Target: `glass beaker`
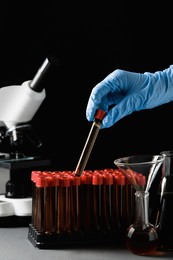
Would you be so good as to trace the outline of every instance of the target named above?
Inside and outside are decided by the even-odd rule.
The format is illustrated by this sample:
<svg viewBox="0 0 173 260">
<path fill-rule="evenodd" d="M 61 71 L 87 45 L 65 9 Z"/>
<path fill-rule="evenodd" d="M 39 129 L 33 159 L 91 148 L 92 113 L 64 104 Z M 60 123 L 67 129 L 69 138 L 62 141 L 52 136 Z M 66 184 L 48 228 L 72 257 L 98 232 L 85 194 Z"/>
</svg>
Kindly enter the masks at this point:
<svg viewBox="0 0 173 260">
<path fill-rule="evenodd" d="M 162 176 L 160 185 L 159 190 L 159 196 L 160 202 L 157 221 L 156 222 L 159 237 L 160 241 L 160 250 L 165 251 L 173 251 L 173 213 L 172 209 L 173 201 L 173 150 L 170 150 L 166 151 L 162 151 L 161 154 L 165 155 L 165 159 L 162 165 Z"/>
<path fill-rule="evenodd" d="M 157 173 L 165 158 L 165 155 L 162 154 L 158 155 L 135 155 L 124 157 L 114 160 L 114 164 L 118 167 L 127 178 L 133 186 L 135 190 L 135 215 L 133 223 L 127 228 L 126 239 L 126 243 L 128 250 L 135 254 L 140 255 L 153 255 L 157 251 L 158 243 L 158 237 L 157 230 L 153 224 L 149 222 L 149 215 L 148 211 L 149 207 L 149 191 L 155 177 Z"/>
</svg>

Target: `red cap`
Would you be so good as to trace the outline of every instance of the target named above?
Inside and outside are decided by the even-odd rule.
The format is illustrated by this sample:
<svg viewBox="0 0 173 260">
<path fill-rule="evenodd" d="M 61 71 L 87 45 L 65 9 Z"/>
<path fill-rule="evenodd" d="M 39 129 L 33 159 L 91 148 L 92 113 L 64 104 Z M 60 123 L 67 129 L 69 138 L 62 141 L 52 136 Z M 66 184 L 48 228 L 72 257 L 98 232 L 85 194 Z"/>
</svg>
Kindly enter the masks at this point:
<svg viewBox="0 0 173 260">
<path fill-rule="evenodd" d="M 79 186 L 81 183 L 81 178 L 77 176 L 70 176 L 71 180 L 71 184 L 74 186 Z"/>
<path fill-rule="evenodd" d="M 92 178 L 92 184 L 95 185 L 102 185 L 103 183 L 103 179 L 102 175 L 96 172 L 97 173 L 93 173 Z"/>
<path fill-rule="evenodd" d="M 104 110 L 98 109 L 95 116 L 95 119 L 102 120 L 104 117 L 106 113 Z"/>
<path fill-rule="evenodd" d="M 144 175 L 140 175 L 138 176 L 137 177 L 137 181 L 138 185 L 143 186 L 147 185 L 146 184 L 146 177 Z"/>
<path fill-rule="evenodd" d="M 105 173 L 103 176 L 103 184 L 106 185 L 112 185 L 113 183 L 113 175 L 108 173 Z"/>
<path fill-rule="evenodd" d="M 60 186 L 63 187 L 69 187 L 70 185 L 70 181 L 71 183 L 70 178 L 70 177 L 65 176 L 61 176 L 60 179 Z"/>
<path fill-rule="evenodd" d="M 42 176 L 37 176 L 36 181 L 36 186 L 41 188 L 42 187 L 48 187 L 49 186 L 48 179 L 46 177 Z"/>
<path fill-rule="evenodd" d="M 38 170 L 34 171 L 34 169 L 31 173 L 31 181 L 35 182 L 37 177 L 37 176 L 41 174 L 41 171 L 36 171 Z"/>
<path fill-rule="evenodd" d="M 92 175 L 90 173 L 86 173 L 86 172 L 82 174 L 80 178 L 81 178 L 81 183 L 84 184 L 92 184 Z"/>
<path fill-rule="evenodd" d="M 120 174 L 118 175 L 114 175 L 114 183 L 117 185 L 125 185 L 126 181 L 126 179 L 124 175 Z"/>
</svg>

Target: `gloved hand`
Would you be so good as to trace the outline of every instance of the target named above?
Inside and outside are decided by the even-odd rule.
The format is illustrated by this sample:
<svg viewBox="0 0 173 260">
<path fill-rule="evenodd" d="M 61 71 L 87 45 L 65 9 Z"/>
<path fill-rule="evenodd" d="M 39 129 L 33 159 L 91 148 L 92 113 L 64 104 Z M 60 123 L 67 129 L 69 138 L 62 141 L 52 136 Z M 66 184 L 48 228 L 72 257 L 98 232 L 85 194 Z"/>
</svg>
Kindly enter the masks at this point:
<svg viewBox="0 0 173 260">
<path fill-rule="evenodd" d="M 158 71 L 154 73 L 145 72 L 143 74 L 126 71 L 118 69 L 114 71 L 110 74 L 102 81 L 95 86 L 92 90 L 88 102 L 86 110 L 86 116 L 89 121 L 93 121 L 95 114 L 97 109 L 102 109 L 107 112 L 102 122 L 101 128 L 107 128 L 112 126 L 119 120 L 135 111 L 138 111 L 146 109 L 150 109 L 172 101 L 173 101 L 173 64 L 170 67 L 162 71 Z"/>
</svg>

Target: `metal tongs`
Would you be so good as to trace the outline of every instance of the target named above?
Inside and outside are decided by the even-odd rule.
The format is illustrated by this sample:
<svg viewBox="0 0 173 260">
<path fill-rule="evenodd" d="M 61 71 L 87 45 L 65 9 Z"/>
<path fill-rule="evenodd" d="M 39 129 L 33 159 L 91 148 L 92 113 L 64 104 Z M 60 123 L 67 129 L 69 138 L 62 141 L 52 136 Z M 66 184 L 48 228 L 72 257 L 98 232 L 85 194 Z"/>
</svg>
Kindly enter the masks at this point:
<svg viewBox="0 0 173 260">
<path fill-rule="evenodd" d="M 97 110 L 94 120 L 94 121 L 91 128 L 85 144 L 83 149 L 79 160 L 76 168 L 75 173 L 76 176 L 80 176 L 83 172 L 85 168 L 90 155 L 94 144 L 97 136 L 100 129 L 101 124 L 104 117 L 106 113 L 104 110 L 98 109 L 100 110 Z"/>
</svg>

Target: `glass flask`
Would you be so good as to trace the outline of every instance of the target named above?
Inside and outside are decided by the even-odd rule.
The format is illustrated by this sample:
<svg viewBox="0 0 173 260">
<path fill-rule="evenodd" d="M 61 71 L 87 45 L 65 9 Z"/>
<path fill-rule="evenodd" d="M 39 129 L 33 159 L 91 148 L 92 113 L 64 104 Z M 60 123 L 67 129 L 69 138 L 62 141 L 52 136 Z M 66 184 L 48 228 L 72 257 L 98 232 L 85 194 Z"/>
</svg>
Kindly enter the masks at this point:
<svg viewBox="0 0 173 260">
<path fill-rule="evenodd" d="M 127 178 L 133 186 L 135 190 L 135 209 L 134 220 L 132 224 L 127 228 L 127 232 L 125 236 L 126 244 L 128 250 L 134 254 L 139 255 L 152 255 L 156 254 L 159 242 L 157 231 L 156 227 L 149 221 L 149 192 L 154 179 L 157 173 L 165 158 L 165 155 L 161 154 L 157 155 L 135 155 L 124 157 L 114 160 L 114 164 L 118 167 Z"/>
</svg>

